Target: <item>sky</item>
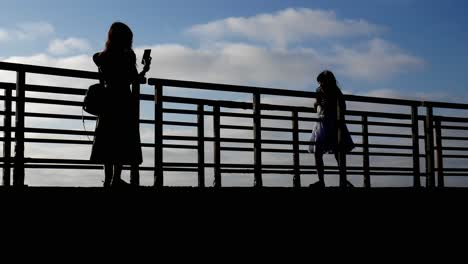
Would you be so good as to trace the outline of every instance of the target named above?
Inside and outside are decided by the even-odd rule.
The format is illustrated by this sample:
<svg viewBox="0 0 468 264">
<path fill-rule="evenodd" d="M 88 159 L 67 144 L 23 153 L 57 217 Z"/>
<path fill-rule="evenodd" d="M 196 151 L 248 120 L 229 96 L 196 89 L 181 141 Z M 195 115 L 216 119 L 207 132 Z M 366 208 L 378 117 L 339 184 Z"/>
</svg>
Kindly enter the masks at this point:
<svg viewBox="0 0 468 264">
<path fill-rule="evenodd" d="M 0 60 L 21 63 L 96 71 L 91 59 L 92 55 L 103 48 L 109 27 L 115 20 L 127 23 L 134 31 L 134 48 L 140 57 L 144 48 L 152 48 L 153 64 L 148 76 L 153 77 L 271 87 L 287 89 L 313 91 L 317 86 L 315 78 L 324 68 L 334 71 L 343 90 L 351 94 L 468 103 L 466 94 L 468 59 L 467 2 L 463 0 L 434 1 L 430 0 L 325 0 L 311 1 L 265 0 L 234 1 L 208 0 L 186 1 L 100 0 L 62 1 L 1 0 L 0 19 Z"/>
<path fill-rule="evenodd" d="M 262 71 L 260 81 L 253 78 L 244 80 L 240 69 L 225 65 L 226 70 L 231 70 L 233 75 L 218 80 L 234 83 L 260 84 L 266 86 L 279 86 L 294 89 L 306 89 L 315 86 L 313 75 L 324 66 L 337 71 L 338 78 L 344 89 L 360 94 L 375 90 L 391 90 L 403 96 L 420 96 L 427 93 L 441 99 L 448 99 L 454 95 L 463 95 L 468 78 L 464 71 L 468 62 L 468 53 L 465 48 L 468 41 L 468 34 L 464 28 L 467 23 L 465 14 L 468 4 L 461 0 L 435 1 L 417 0 L 329 1 L 258 1 L 211 1 L 207 0 L 191 1 L 52 1 L 3 0 L 0 15 L 0 58 L 7 60 L 13 57 L 26 57 L 43 54 L 52 60 L 79 55 L 91 55 L 102 48 L 110 24 L 116 20 L 129 24 L 135 33 L 135 47 L 157 46 L 170 53 L 191 55 L 183 65 L 185 76 L 170 76 L 179 79 L 197 78 L 194 64 L 203 63 L 193 57 L 205 55 L 207 60 L 220 55 L 230 58 L 229 52 L 262 53 L 257 63 L 272 63 L 264 66 L 274 69 Z M 285 59 L 290 65 L 282 65 L 301 80 L 293 82 L 274 80 L 264 81 L 281 66 L 271 64 Z M 154 74 L 167 75 L 158 62 L 173 59 L 168 55 L 163 58 L 154 57 Z M 229 27 L 225 22 L 229 17 L 235 22 Z M 271 16 L 269 21 L 262 21 L 261 15 Z M 186 48 L 188 54 L 175 48 Z M 171 67 L 181 66 L 172 61 Z M 305 67 L 296 73 L 296 67 Z M 206 25 L 212 25 L 211 31 Z"/>
</svg>

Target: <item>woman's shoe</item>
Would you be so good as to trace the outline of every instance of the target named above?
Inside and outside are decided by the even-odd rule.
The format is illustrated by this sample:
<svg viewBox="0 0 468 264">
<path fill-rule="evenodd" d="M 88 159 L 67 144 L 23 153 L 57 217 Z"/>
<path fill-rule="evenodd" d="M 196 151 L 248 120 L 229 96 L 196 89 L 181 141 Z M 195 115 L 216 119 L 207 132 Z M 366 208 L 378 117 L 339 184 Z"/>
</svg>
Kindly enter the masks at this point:
<svg viewBox="0 0 468 264">
<path fill-rule="evenodd" d="M 111 187 L 111 182 L 109 181 L 103 181 L 103 186 L 106 190 L 107 189 Z"/>
<path fill-rule="evenodd" d="M 121 179 L 116 179 L 118 180 L 113 180 L 111 186 L 114 187 L 120 188 L 125 187 L 131 186 L 130 185 L 130 184 Z"/>
</svg>

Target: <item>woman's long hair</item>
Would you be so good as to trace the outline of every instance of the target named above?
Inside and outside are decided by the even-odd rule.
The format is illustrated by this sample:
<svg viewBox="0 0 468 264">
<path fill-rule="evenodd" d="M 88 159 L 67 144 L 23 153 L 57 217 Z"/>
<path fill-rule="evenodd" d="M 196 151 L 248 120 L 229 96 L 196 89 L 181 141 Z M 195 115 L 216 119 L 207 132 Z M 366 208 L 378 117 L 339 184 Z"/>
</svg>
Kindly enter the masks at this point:
<svg viewBox="0 0 468 264">
<path fill-rule="evenodd" d="M 124 53 L 129 52 L 132 54 L 134 54 L 132 47 L 133 45 L 133 33 L 131 29 L 125 24 L 121 22 L 116 22 L 111 25 L 108 33 L 108 37 L 105 46 L 104 53 Z M 136 64 L 136 57 L 133 63 Z"/>
<path fill-rule="evenodd" d="M 337 83 L 335 76 L 331 71 L 327 70 L 319 74 L 317 78 L 317 82 L 321 83 L 321 89 L 322 87 L 324 93 L 333 95 L 342 93 Z"/>
</svg>

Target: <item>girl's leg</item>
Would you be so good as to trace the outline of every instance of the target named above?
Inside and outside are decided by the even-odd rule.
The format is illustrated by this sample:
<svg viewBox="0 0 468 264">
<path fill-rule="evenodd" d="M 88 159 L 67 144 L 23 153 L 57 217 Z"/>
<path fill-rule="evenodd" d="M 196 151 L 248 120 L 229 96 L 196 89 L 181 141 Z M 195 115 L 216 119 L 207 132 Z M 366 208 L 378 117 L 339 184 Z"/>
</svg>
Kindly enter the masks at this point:
<svg viewBox="0 0 468 264">
<path fill-rule="evenodd" d="M 106 188 L 110 186 L 111 184 L 113 173 L 113 165 L 111 164 L 104 164 L 105 175 L 104 186 Z"/>
<path fill-rule="evenodd" d="M 315 153 L 315 157 L 317 172 L 318 178 L 320 183 L 324 185 L 325 184 L 324 177 L 324 167 L 323 156 L 323 152 L 318 150 L 316 150 Z"/>
<path fill-rule="evenodd" d="M 336 160 L 338 165 L 338 169 L 341 170 L 341 166 L 339 157 L 339 153 L 335 153 L 334 156 L 335 154 L 335 158 Z"/>
<path fill-rule="evenodd" d="M 343 169 L 343 164 L 341 164 L 339 156 L 339 153 L 335 153 L 335 158 L 337 162 L 339 171 L 340 173 L 340 175 Z M 346 182 L 347 187 L 354 187 L 347 179 Z"/>
</svg>

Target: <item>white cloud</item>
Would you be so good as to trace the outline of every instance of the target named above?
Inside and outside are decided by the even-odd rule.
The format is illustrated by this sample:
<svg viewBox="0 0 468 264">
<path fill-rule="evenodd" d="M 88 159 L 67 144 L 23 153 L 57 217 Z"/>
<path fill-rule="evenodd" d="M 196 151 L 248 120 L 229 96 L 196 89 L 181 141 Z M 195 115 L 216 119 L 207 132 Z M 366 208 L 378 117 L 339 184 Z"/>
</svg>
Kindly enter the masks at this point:
<svg viewBox="0 0 468 264">
<path fill-rule="evenodd" d="M 378 89 L 370 91 L 365 95 L 368 96 L 374 97 L 387 98 L 402 99 L 402 95 L 394 90 L 392 89 Z"/>
<path fill-rule="evenodd" d="M 333 11 L 289 8 L 273 14 L 262 14 L 248 18 L 230 18 L 192 27 L 189 31 L 194 34 L 207 34 L 220 40 L 198 48 L 174 44 L 152 46 L 154 62 L 151 75 L 167 78 L 252 85 L 278 86 L 296 89 L 303 89 L 315 84 L 315 76 L 326 67 L 340 74 L 360 80 L 369 80 L 374 81 L 394 76 L 399 73 L 417 68 L 424 64 L 423 60 L 399 49 L 396 45 L 378 38 L 367 41 L 362 41 L 363 45 L 356 47 L 338 46 L 334 49 L 329 50 L 310 48 L 277 48 L 276 46 L 284 46 L 289 43 L 298 42 L 314 37 L 326 37 L 375 34 L 383 28 L 362 20 L 339 20 Z M 52 55 L 63 56 L 91 50 L 88 40 L 76 38 L 52 40 L 47 51 Z M 40 22 L 19 25 L 15 35 L 24 38 L 54 33 L 54 27 L 48 23 Z M 72 68 L 76 61 L 76 56 L 70 61 L 64 58 L 53 59 L 43 54 L 29 58 L 24 63 L 52 66 L 61 65 Z M 232 34 L 275 43 L 274 47 L 264 47 L 243 42 L 233 43 L 223 41 L 222 39 Z M 6 31 L 4 38 L 13 35 Z M 141 56 L 141 49 L 137 49 L 137 53 Z M 0 29 L 0 40 L 2 35 Z"/>
<path fill-rule="evenodd" d="M 363 47 L 353 48 L 349 48 L 341 46 L 336 47 L 336 52 L 333 59 L 334 64 L 339 65 L 341 72 L 352 78 L 368 80 L 377 80 L 387 78 L 396 74 L 410 70 L 419 69 L 424 66 L 425 62 L 421 58 L 411 55 L 397 47 L 398 46 L 381 39 L 375 38 L 370 41 Z"/>
<path fill-rule="evenodd" d="M 80 70 L 88 70 L 95 71 L 96 69 L 91 57 L 86 55 L 71 56 L 59 57 L 53 57 L 49 55 L 41 53 L 31 56 L 16 56 L 5 59 L 6 62 L 35 65 L 53 67 L 66 68 Z"/>
<path fill-rule="evenodd" d="M 345 51 L 341 49 L 334 54 L 324 54 L 312 49 L 277 50 L 245 44 L 221 43 L 208 47 L 196 48 L 175 44 L 148 46 L 135 49 L 140 58 L 144 48 L 151 48 L 153 52 L 153 66 L 147 76 L 162 78 L 190 80 L 194 81 L 228 83 L 233 84 L 276 87 L 291 89 L 308 89 L 315 86 L 315 77 L 325 68 L 335 70 L 338 74 L 365 81 L 372 81 L 393 76 L 399 72 L 406 71 L 423 64 L 422 60 L 415 58 L 406 62 L 402 60 L 394 60 L 395 57 L 406 57 L 405 53 L 393 50 L 385 50 L 384 46 L 377 53 L 371 44 L 367 50 L 363 49 L 358 50 L 349 48 Z M 8 58 L 4 61 L 27 64 L 95 71 L 96 68 L 90 56 L 85 55 L 75 56 L 61 56 L 55 57 L 44 53 L 25 57 L 17 56 Z M 57 45 L 57 49 L 52 48 L 56 53 L 72 51 L 70 45 L 64 44 L 63 46 Z"/>
<path fill-rule="evenodd" d="M 150 47 L 153 51 L 153 66 L 149 76 L 178 79 L 251 85 L 282 85 L 290 87 L 305 86 L 311 82 L 313 78 L 311 73 L 319 72 L 323 63 L 313 52 L 305 51 L 276 51 L 251 45 L 241 44 L 223 43 L 204 49 L 197 49 L 180 45 L 159 45 Z M 137 54 L 141 55 L 143 49 L 137 49 Z"/>
<path fill-rule="evenodd" d="M 277 50 L 248 44 L 236 43 L 219 43 L 206 47 L 196 48 L 175 44 L 149 46 L 136 48 L 137 56 L 142 57 L 143 49 L 150 47 L 153 51 L 153 66 L 148 76 L 164 78 L 249 85 L 277 87 L 292 89 L 308 89 L 315 84 L 315 78 L 325 68 L 333 70 L 342 75 L 364 81 L 374 81 L 389 77 L 424 65 L 423 61 L 400 50 L 385 41 L 376 39 L 371 41 L 363 47 L 353 48 L 337 48 L 335 53 L 325 53 L 312 49 Z M 95 67 L 90 56 L 63 56 L 55 57 L 45 54 L 39 54 L 28 57 L 8 57 L 6 61 L 19 63 L 95 71 Z M 67 39 L 50 46 L 49 51 L 57 55 L 87 48 L 86 41 L 81 42 L 74 39 Z"/>
<path fill-rule="evenodd" d="M 226 37 L 243 37 L 251 40 L 269 43 L 273 43 L 275 47 L 284 48 L 289 44 L 317 38 L 328 38 L 370 35 L 383 31 L 383 27 L 368 22 L 364 20 L 339 19 L 334 11 L 328 11 L 317 9 L 309 9 L 303 8 L 299 9 L 289 8 L 273 14 L 261 14 L 251 17 L 233 17 L 204 24 L 196 25 L 192 27 L 188 30 L 189 33 L 203 38 L 212 39 L 222 39 Z"/>
<path fill-rule="evenodd" d="M 238 45 L 224 44 L 225 50 L 220 52 L 219 57 L 230 56 L 228 62 L 244 64 L 239 60 L 243 59 L 254 65 L 258 62 L 255 69 L 244 67 L 245 72 L 240 72 L 243 76 L 254 75 L 258 79 L 262 79 L 262 71 L 268 71 L 272 73 L 266 78 L 289 76 L 303 85 L 305 77 L 310 85 L 311 81 L 311 73 L 318 73 L 318 69 L 328 68 L 354 79 L 375 81 L 391 77 L 403 72 L 420 68 L 425 64 L 424 60 L 413 55 L 394 44 L 377 37 L 378 33 L 384 31 L 384 27 L 376 25 L 361 19 L 355 20 L 341 19 L 332 11 L 290 8 L 271 14 L 262 14 L 247 18 L 241 17 L 234 17 L 194 26 L 188 29 L 189 33 L 198 37 L 202 40 L 210 43 L 236 39 L 242 43 Z M 358 44 L 353 46 L 340 44 L 335 40 L 335 47 L 330 49 L 318 48 L 291 49 L 290 44 L 304 45 L 309 40 L 315 39 L 319 40 L 355 36 Z M 267 48 L 262 48 L 258 45 L 252 44 L 246 44 L 246 40 L 263 42 L 267 44 Z M 231 51 L 236 48 L 237 54 Z"/>
<path fill-rule="evenodd" d="M 461 96 L 454 97 L 453 95 L 448 92 L 441 91 L 439 92 L 420 92 L 404 93 L 400 92 L 396 89 L 376 89 L 371 91 L 370 91 L 365 94 L 366 96 L 375 97 L 387 98 L 404 99 L 422 101 L 435 101 L 450 102 L 459 103 L 466 102 L 465 97 Z"/>
<path fill-rule="evenodd" d="M 0 28 L 0 42 L 6 41 L 10 38 L 9 34 L 7 30 L 3 29 Z"/>
<path fill-rule="evenodd" d="M 279 86 L 291 89 L 303 89 L 315 84 L 315 77 L 325 68 L 334 70 L 338 73 L 354 79 L 368 81 L 375 81 L 391 77 L 403 72 L 420 68 L 424 65 L 424 61 L 401 50 L 382 40 L 372 40 L 362 48 L 338 48 L 332 53 L 325 53 L 312 49 L 276 50 L 247 44 L 221 43 L 207 47 L 195 49 L 190 47 L 179 45 L 160 45 L 149 47 L 153 49 L 154 65 L 150 75 L 167 78 L 254 85 Z M 138 49 L 136 53 L 141 54 L 142 49 Z M 165 65 L 160 68 L 156 65 Z"/>
<path fill-rule="evenodd" d="M 51 42 L 49 46 L 48 50 L 51 54 L 58 55 L 66 55 L 75 52 L 83 52 L 87 51 L 92 47 L 86 39 L 76 38 L 68 38 L 66 39 L 56 39 L 52 41 Z"/>
<path fill-rule="evenodd" d="M 44 22 L 30 22 L 28 23 L 23 23 L 18 25 L 16 30 L 13 31 L 15 36 L 19 39 L 22 40 L 29 40 L 34 39 L 40 37 L 47 36 L 53 34 L 55 31 L 54 27 L 50 23 Z"/>
<path fill-rule="evenodd" d="M 55 31 L 54 27 L 50 23 L 44 22 L 30 22 L 28 23 L 22 23 L 17 25 L 13 28 L 10 29 L 0 28 L 0 42 L 11 41 L 16 41 L 33 40 L 39 38 L 48 36 L 53 34 Z"/>
</svg>

